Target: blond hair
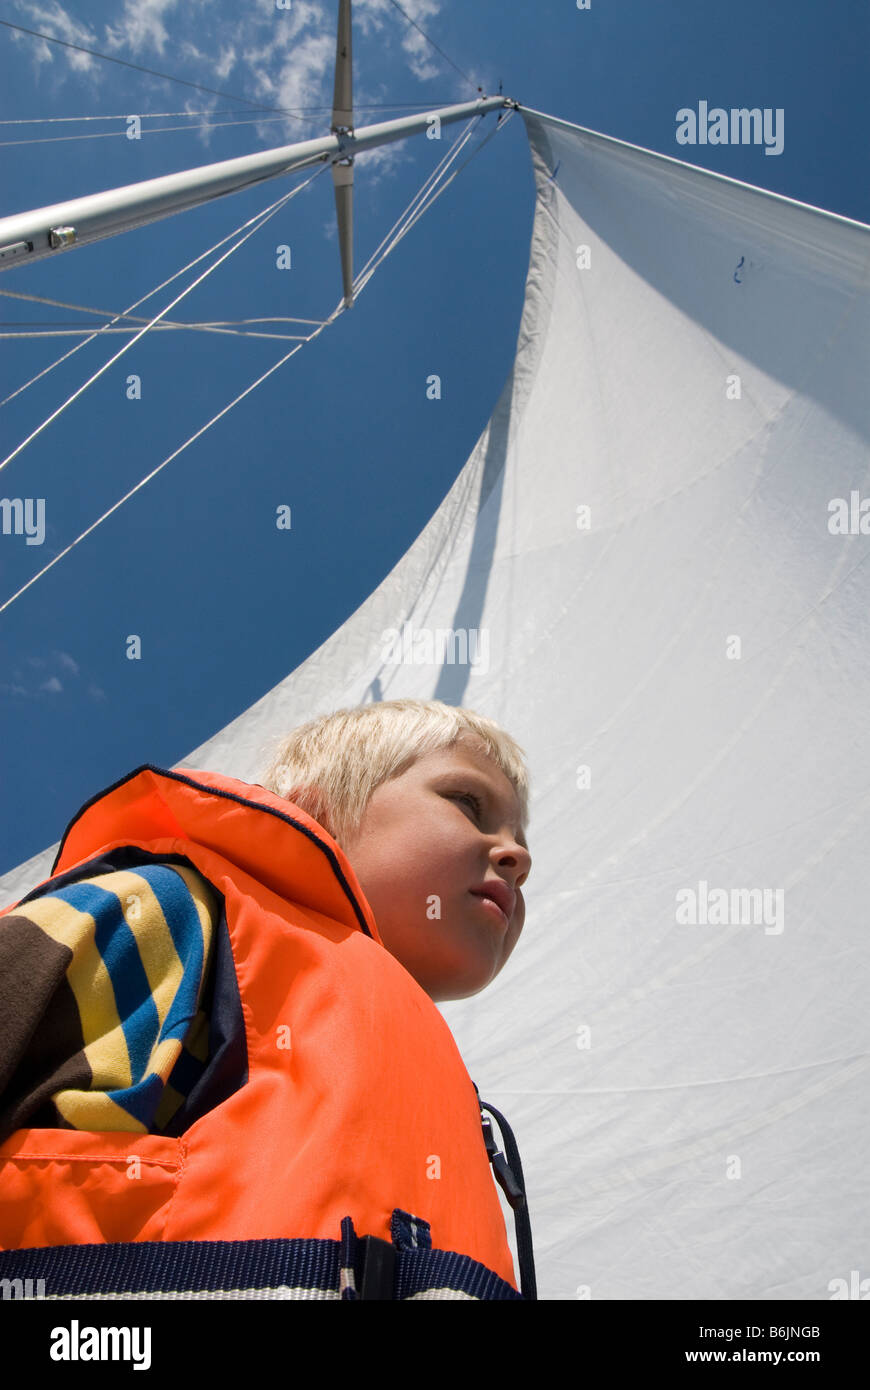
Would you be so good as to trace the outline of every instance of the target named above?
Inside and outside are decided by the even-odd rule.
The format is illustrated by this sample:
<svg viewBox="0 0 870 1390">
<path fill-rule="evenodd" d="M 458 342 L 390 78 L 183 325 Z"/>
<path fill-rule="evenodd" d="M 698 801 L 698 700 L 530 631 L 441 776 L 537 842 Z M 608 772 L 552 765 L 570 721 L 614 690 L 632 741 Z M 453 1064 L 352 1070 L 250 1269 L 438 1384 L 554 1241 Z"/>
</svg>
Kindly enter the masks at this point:
<svg viewBox="0 0 870 1390">
<path fill-rule="evenodd" d="M 494 762 L 513 785 L 519 801 L 523 830 L 528 820 L 529 781 L 522 747 L 492 720 L 467 709 L 450 706 L 436 700 L 398 699 L 335 711 L 297 727 L 279 743 L 261 785 L 297 805 L 320 823 L 340 845 L 358 832 L 367 803 L 378 786 L 406 771 L 414 761 L 426 754 L 462 742 L 475 746 Z"/>
</svg>

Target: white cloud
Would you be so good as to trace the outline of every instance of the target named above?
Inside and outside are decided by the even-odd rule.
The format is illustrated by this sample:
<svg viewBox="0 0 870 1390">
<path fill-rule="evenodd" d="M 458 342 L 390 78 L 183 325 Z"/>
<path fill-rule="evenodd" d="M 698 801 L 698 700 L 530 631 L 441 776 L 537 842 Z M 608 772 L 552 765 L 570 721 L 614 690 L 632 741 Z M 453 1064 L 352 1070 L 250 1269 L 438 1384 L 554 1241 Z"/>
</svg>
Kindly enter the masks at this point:
<svg viewBox="0 0 870 1390">
<path fill-rule="evenodd" d="M 80 675 L 80 666 L 69 653 L 61 650 L 53 650 L 50 660 L 40 656 L 28 655 L 23 659 L 30 672 L 26 674 L 19 668 L 14 669 L 12 684 L 0 683 L 0 694 L 34 697 L 43 693 L 56 694 L 63 692 L 65 686 L 57 674 L 44 675 L 47 668 L 50 672 L 52 666 L 76 677 Z"/>
<path fill-rule="evenodd" d="M 326 34 L 317 35 L 311 34 L 295 45 L 291 55 L 287 58 L 277 79 L 276 90 L 279 105 L 286 108 L 302 107 L 327 103 L 331 105 L 331 90 L 335 51 L 335 42 L 333 36 Z M 329 84 L 328 95 L 325 85 L 325 79 Z"/>
<path fill-rule="evenodd" d="M 397 14 L 397 18 L 405 27 L 405 32 L 401 40 L 403 49 L 409 58 L 412 71 L 420 80 L 430 80 L 444 74 L 444 61 L 422 33 L 403 20 L 402 16 Z M 405 0 L 403 7 L 409 16 L 420 24 L 421 28 L 428 29 L 428 21 L 437 17 L 440 11 L 440 0 Z"/>
<path fill-rule="evenodd" d="M 412 71 L 421 81 L 443 76 L 445 63 L 421 32 L 409 23 L 390 0 L 358 0 L 354 6 L 354 21 L 361 33 L 367 36 L 374 32 L 395 33 L 408 59 Z M 409 18 L 417 22 L 427 33 L 431 32 L 429 25 L 441 12 L 441 0 L 401 0 L 402 8 Z M 435 33 L 430 36 L 437 41 Z"/>
<path fill-rule="evenodd" d="M 386 11 L 391 10 L 394 14 L 398 13 L 388 0 L 356 0 L 353 10 L 353 30 L 368 36 L 383 29 Z"/>
<path fill-rule="evenodd" d="M 223 49 L 214 70 L 216 78 L 220 80 L 225 80 L 229 75 L 236 63 L 236 50 L 234 46 L 230 44 L 227 48 Z"/>
<path fill-rule="evenodd" d="M 178 43 L 178 52 L 188 64 L 194 64 L 199 63 L 210 70 L 210 76 L 214 77 L 213 62 L 206 50 L 200 48 L 197 44 L 189 40 Z"/>
<path fill-rule="evenodd" d="M 124 9 L 116 25 L 107 25 L 105 41 L 110 50 L 124 49 L 135 54 L 151 49 L 162 55 L 170 35 L 163 21 L 166 14 L 176 8 L 177 0 L 124 0 Z"/>
<path fill-rule="evenodd" d="M 50 4 L 36 3 L 32 0 L 18 0 L 17 9 L 20 16 L 28 21 L 28 26 L 70 43 L 74 43 L 93 48 L 98 47 L 96 34 L 84 24 L 70 17 L 56 0 Z M 26 44 L 34 60 L 39 64 L 53 62 L 56 57 L 64 56 L 68 66 L 76 71 L 89 72 L 97 67 L 98 61 L 89 55 L 70 49 L 61 49 L 53 46 L 43 40 L 35 41 L 32 37 L 10 30 L 12 37 Z"/>
<path fill-rule="evenodd" d="M 118 0 L 113 18 L 95 33 L 79 18 L 70 18 L 58 0 L 16 0 L 18 9 L 32 27 L 121 57 L 143 61 L 212 87 L 224 87 L 261 104 L 300 112 L 283 120 L 268 119 L 269 111 L 249 127 L 251 135 L 270 147 L 315 137 L 328 132 L 333 94 L 336 6 L 332 0 L 294 0 L 291 10 L 276 10 L 274 0 L 250 0 L 243 6 L 219 0 Z M 456 75 L 389 0 L 356 0 L 354 7 L 354 91 L 357 107 L 386 104 L 395 96 L 408 96 L 408 74 L 427 82 L 436 77 L 456 88 Z M 164 103 L 168 92 L 164 84 L 114 68 L 88 56 L 27 39 L 34 62 L 47 64 L 58 58 L 52 70 L 60 80 L 73 69 L 88 70 L 90 80 L 116 88 L 118 83 L 135 84 L 141 106 Z M 368 153 L 363 164 L 369 186 L 394 175 L 408 157 L 401 145 L 389 145 Z M 439 41 L 438 20 L 444 8 L 443 0 L 402 0 L 404 10 Z M 175 99 L 189 111 L 203 112 L 233 105 L 220 97 L 174 88 Z M 357 125 L 366 125 L 399 113 L 375 110 L 358 113 Z M 214 128 L 203 125 L 196 134 L 207 150 L 221 141 Z M 237 120 L 257 118 L 258 112 L 239 103 Z M 214 119 L 233 123 L 230 112 Z"/>
<path fill-rule="evenodd" d="M 330 35 L 334 54 L 335 38 L 333 19 L 318 0 L 298 0 L 292 11 L 275 11 L 274 7 L 254 25 L 249 17 L 244 23 L 236 25 L 233 42 L 243 47 L 243 58 L 253 70 L 271 80 L 270 75 L 263 72 L 276 57 L 282 59 L 286 52 L 295 53 L 298 39 L 307 31 L 312 31 L 319 36 Z"/>
<path fill-rule="evenodd" d="M 304 28 L 315 27 L 319 30 L 325 29 L 331 33 L 334 47 L 335 41 L 335 13 L 318 0 L 296 0 L 292 11 L 276 12 L 273 5 L 272 16 L 276 26 L 273 34 L 286 44 L 295 38 Z"/>
<path fill-rule="evenodd" d="M 406 147 L 400 142 L 375 147 L 366 151 L 361 151 L 355 158 L 355 165 L 360 171 L 360 177 L 365 179 L 364 187 L 374 187 L 385 177 L 395 172 L 400 165 L 408 160 L 410 156 Z"/>
</svg>

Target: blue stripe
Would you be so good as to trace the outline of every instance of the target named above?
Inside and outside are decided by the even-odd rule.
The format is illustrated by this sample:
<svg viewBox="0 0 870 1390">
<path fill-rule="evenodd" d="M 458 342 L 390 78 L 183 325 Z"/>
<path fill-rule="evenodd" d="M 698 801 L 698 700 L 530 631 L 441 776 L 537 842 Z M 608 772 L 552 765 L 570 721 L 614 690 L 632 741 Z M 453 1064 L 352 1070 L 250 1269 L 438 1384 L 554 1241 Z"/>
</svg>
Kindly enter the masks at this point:
<svg viewBox="0 0 870 1390">
<path fill-rule="evenodd" d="M 204 960 L 204 947 L 201 923 L 194 900 L 182 876 L 173 869 L 162 865 L 145 865 L 135 870 L 148 884 L 159 903 L 183 970 L 183 978 L 164 1022 L 160 1039 L 173 1038 L 184 1039 L 190 1021 L 196 1014 Z"/>
<path fill-rule="evenodd" d="M 116 1104 L 142 1123 L 149 1132 L 153 1127 L 154 1117 L 164 1091 L 164 1082 L 158 1075 L 151 1073 L 130 1088 L 105 1092 Z"/>
<path fill-rule="evenodd" d="M 81 883 L 63 888 L 53 895 L 66 901 L 76 909 L 93 917 L 96 925 L 95 942 L 111 979 L 117 1008 L 128 1051 L 134 1085 L 143 1078 L 159 1032 L 159 1019 L 134 934 L 126 923 L 118 896 L 90 883 Z M 95 1040 L 86 1038 L 85 1045 Z"/>
</svg>

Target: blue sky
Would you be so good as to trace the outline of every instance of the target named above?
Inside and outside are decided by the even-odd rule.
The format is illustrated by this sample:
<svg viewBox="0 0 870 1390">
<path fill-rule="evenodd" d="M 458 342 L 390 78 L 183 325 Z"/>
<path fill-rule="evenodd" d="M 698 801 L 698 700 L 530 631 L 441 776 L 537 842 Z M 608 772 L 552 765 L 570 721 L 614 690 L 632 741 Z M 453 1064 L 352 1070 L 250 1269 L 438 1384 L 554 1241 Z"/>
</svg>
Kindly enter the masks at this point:
<svg viewBox="0 0 870 1390">
<path fill-rule="evenodd" d="M 511 366 L 523 297 L 535 193 L 524 127 L 517 116 L 473 160 L 379 269 L 355 306 L 172 463 L 0 615 L 0 783 L 5 811 L 0 826 L 0 873 L 54 841 L 83 801 L 143 761 L 172 766 L 285 676 L 345 620 L 405 552 L 455 479 L 488 419 Z M 446 62 L 387 0 L 355 0 L 354 48 L 357 125 L 393 115 L 386 104 L 443 105 L 502 88 L 523 104 L 859 220 L 870 223 L 866 106 L 870 13 L 866 0 L 592 1 L 588 12 L 571 1 L 403 0 L 403 7 L 457 65 Z M 215 96 L 0 28 L 0 215 L 328 131 L 337 3 L 297 0 L 284 12 L 271 0 L 73 0 L 0 0 L 0 18 L 231 95 Z M 292 346 L 269 339 L 167 331 L 146 336 L 3 470 L 0 497 L 45 498 L 46 536 L 40 547 L 0 535 L 0 603 Z M 331 184 L 328 173 L 293 201 L 176 309 L 174 317 L 198 322 L 283 315 L 322 320 L 341 297 Z M 118 312 L 280 195 L 289 182 L 277 181 L 164 222 L 0 276 L 0 288 Z M 355 202 L 357 267 L 362 265 L 459 131 L 452 126 L 440 143 L 419 138 L 358 159 Z M 768 157 L 761 146 L 678 145 L 676 112 L 699 104 L 783 109 L 784 152 Z M 3 458 L 127 339 L 106 334 L 0 409 Z M 26 382 L 78 339 L 0 339 L 0 399 Z M 2 327 L 92 323 L 86 314 L 0 296 Z M 268 120 L 250 106 L 323 109 Z M 441 375 L 442 400 L 427 400 L 426 378 Z M 142 116 L 142 139 L 125 138 L 130 113 Z M 292 269 L 276 268 L 277 245 L 291 245 Z M 279 505 L 293 508 L 289 532 L 274 526 Z M 142 659 L 127 659 L 129 635 L 141 637 Z M 126 398 L 130 373 L 141 379 L 141 400 Z"/>
</svg>

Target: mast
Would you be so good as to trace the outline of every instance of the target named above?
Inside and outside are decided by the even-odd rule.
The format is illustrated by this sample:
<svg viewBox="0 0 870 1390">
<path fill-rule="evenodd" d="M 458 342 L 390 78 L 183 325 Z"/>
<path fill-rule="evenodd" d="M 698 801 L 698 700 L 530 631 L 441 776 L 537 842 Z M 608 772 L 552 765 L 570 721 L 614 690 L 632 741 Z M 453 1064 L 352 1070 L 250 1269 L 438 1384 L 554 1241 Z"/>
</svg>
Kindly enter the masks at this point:
<svg viewBox="0 0 870 1390">
<path fill-rule="evenodd" d="M 405 138 L 426 128 L 434 117 L 442 125 L 518 104 L 502 94 L 354 130 L 352 87 L 352 33 L 351 0 L 339 0 L 331 135 L 127 185 L 13 215 L 0 219 L 0 271 L 121 233 L 272 179 L 327 161 L 332 165 L 344 298 L 348 308 L 353 305 L 353 165 L 356 152 Z"/>
<path fill-rule="evenodd" d="M 339 136 L 353 135 L 351 0 L 340 0 L 336 52 L 332 131 Z M 332 162 L 332 168 L 345 304 L 351 308 L 353 301 L 353 154 Z"/>
</svg>

